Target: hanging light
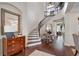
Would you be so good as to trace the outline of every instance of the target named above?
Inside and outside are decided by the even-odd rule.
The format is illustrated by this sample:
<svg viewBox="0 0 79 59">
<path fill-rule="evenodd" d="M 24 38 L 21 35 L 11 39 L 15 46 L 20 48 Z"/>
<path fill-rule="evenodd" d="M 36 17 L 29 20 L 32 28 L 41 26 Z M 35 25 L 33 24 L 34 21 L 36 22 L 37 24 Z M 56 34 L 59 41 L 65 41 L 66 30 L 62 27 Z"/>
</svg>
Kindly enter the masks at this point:
<svg viewBox="0 0 79 59">
<path fill-rule="evenodd" d="M 56 3 L 53 2 L 49 2 L 47 8 L 51 8 L 55 6 L 54 4 Z"/>
</svg>

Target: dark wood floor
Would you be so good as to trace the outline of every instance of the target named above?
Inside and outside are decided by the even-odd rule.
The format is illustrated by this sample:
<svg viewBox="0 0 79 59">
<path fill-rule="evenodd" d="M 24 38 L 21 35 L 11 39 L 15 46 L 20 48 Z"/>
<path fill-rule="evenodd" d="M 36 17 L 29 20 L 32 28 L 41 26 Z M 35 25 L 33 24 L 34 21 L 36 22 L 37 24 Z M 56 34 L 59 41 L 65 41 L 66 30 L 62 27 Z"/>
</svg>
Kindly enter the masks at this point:
<svg viewBox="0 0 79 59">
<path fill-rule="evenodd" d="M 64 49 L 65 50 L 60 51 L 55 49 L 53 46 L 54 45 L 49 44 L 51 45 L 46 44 L 46 45 L 41 44 L 41 45 L 34 46 L 30 47 L 27 47 L 25 50 L 25 52 L 21 52 L 18 54 L 15 55 L 18 56 L 29 56 L 33 51 L 38 50 L 48 53 L 53 55 L 60 56 L 73 56 L 74 54 L 71 49 L 71 47 L 70 47 L 65 46 Z"/>
</svg>

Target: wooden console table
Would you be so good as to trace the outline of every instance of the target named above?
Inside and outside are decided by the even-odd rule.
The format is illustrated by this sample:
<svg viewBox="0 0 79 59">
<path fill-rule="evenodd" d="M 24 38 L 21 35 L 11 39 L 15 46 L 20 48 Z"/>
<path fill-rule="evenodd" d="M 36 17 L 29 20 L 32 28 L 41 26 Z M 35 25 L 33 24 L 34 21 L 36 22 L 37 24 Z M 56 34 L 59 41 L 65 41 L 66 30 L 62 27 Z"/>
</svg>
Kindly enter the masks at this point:
<svg viewBox="0 0 79 59">
<path fill-rule="evenodd" d="M 20 36 L 22 37 L 18 37 L 10 39 L 5 39 L 7 38 L 3 39 L 3 54 L 4 56 L 8 56 L 13 55 L 20 52 L 20 51 L 24 51 L 25 49 L 25 36 Z"/>
</svg>

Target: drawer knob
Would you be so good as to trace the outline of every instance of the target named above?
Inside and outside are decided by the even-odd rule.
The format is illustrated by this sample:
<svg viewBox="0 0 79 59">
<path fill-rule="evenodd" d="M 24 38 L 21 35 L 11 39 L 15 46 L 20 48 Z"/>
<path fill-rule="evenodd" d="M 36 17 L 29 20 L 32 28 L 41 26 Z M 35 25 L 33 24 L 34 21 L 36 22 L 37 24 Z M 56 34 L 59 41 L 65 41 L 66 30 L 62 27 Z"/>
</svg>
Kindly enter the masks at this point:
<svg viewBox="0 0 79 59">
<path fill-rule="evenodd" d="M 20 46 L 23 47 L 23 45 Z"/>
<path fill-rule="evenodd" d="M 15 43 L 15 41 L 12 41 L 12 43 Z"/>
<path fill-rule="evenodd" d="M 12 49 L 13 52 L 15 49 Z"/>
</svg>

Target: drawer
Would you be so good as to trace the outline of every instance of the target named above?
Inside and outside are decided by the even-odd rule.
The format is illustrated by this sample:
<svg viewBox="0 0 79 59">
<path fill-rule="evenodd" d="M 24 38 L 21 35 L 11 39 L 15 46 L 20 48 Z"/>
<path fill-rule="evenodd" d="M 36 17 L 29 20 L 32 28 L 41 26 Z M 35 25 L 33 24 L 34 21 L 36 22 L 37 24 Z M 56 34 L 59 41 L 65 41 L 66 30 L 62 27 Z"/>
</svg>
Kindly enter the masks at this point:
<svg viewBox="0 0 79 59">
<path fill-rule="evenodd" d="M 12 45 L 7 47 L 8 49 L 7 48 L 7 53 L 11 53 L 15 52 L 18 47 L 16 45 Z"/>
<path fill-rule="evenodd" d="M 7 43 L 11 43 L 13 41 L 9 39 L 8 41 L 7 39 Z"/>
<path fill-rule="evenodd" d="M 7 51 L 7 53 L 10 53 L 15 51 L 15 49 L 13 48 L 8 48 Z"/>
<path fill-rule="evenodd" d="M 5 40 L 7 39 L 4 39 L 4 53 L 5 51 L 4 55 L 12 55 L 16 53 L 17 53 L 25 48 L 25 37 L 16 37 L 18 38 L 9 39 Z"/>
<path fill-rule="evenodd" d="M 23 41 L 24 39 L 23 38 L 19 39 Z"/>
<path fill-rule="evenodd" d="M 13 45 L 12 44 L 11 42 L 6 44 L 9 46 Z"/>
<path fill-rule="evenodd" d="M 12 39 L 11 43 L 15 43 L 14 39 L 13 41 Z"/>
<path fill-rule="evenodd" d="M 16 49 L 12 49 L 12 52 L 16 51 L 14 50 Z"/>
<path fill-rule="evenodd" d="M 10 41 L 12 42 L 7 43 L 7 46 L 10 46 L 15 45 L 15 41 Z"/>
<path fill-rule="evenodd" d="M 21 49 L 22 48 L 25 46 L 21 45 Z"/>
<path fill-rule="evenodd" d="M 7 46 L 7 50 L 10 50 L 16 48 L 16 45 L 14 44 L 9 45 Z"/>
<path fill-rule="evenodd" d="M 21 41 L 22 45 L 24 42 L 25 41 Z"/>
<path fill-rule="evenodd" d="M 13 48 L 16 48 L 16 46 L 17 45 L 13 44 L 12 43 L 11 48 L 15 49 Z"/>
<path fill-rule="evenodd" d="M 15 40 L 7 40 L 7 43 L 15 43 Z"/>
</svg>

